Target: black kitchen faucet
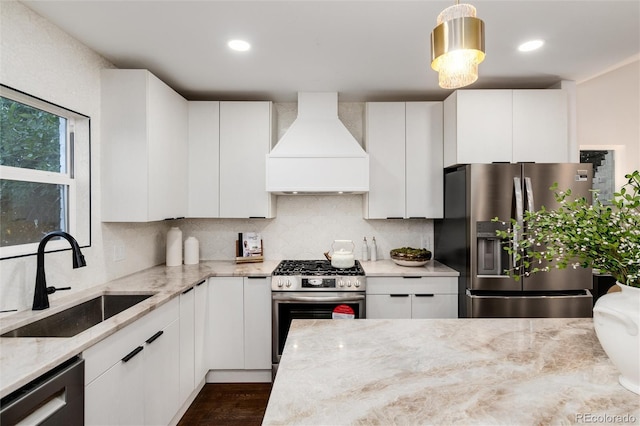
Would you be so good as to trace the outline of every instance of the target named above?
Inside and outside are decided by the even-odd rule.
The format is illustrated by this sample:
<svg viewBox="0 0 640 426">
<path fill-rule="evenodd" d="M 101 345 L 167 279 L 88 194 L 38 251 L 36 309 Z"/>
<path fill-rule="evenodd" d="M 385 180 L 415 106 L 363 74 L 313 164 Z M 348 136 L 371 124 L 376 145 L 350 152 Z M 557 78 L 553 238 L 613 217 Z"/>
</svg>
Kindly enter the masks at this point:
<svg viewBox="0 0 640 426">
<path fill-rule="evenodd" d="M 41 240 L 38 247 L 37 256 L 37 269 L 33 305 L 32 310 L 41 310 L 49 308 L 48 294 L 51 294 L 58 290 L 66 290 L 71 288 L 69 287 L 58 288 L 46 286 L 46 281 L 44 263 L 44 250 L 46 245 L 49 240 L 55 237 L 62 237 L 70 243 L 72 249 L 73 265 L 73 269 L 86 266 L 86 262 L 77 242 L 70 234 L 62 231 L 53 231 L 45 235 Z"/>
</svg>

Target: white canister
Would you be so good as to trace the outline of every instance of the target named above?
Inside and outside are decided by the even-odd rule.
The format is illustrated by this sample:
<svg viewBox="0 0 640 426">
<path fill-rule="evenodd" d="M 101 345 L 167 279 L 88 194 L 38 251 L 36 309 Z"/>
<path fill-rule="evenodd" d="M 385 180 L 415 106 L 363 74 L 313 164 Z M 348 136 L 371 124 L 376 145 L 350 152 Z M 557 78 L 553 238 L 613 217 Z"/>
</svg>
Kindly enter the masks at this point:
<svg viewBox="0 0 640 426">
<path fill-rule="evenodd" d="M 199 241 L 195 237 L 191 236 L 186 239 L 184 245 L 184 265 L 194 265 L 199 263 Z"/>
<path fill-rule="evenodd" d="M 166 249 L 166 266 L 177 266 L 182 265 L 182 257 L 183 253 L 182 246 L 182 231 L 177 227 L 171 227 L 167 234 Z"/>
</svg>

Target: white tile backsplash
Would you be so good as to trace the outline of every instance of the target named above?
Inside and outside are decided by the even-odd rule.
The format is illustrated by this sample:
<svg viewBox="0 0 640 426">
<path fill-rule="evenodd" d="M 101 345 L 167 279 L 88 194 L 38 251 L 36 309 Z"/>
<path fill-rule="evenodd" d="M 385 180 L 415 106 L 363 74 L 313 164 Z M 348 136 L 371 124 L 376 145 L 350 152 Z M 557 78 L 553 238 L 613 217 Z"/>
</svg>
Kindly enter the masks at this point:
<svg viewBox="0 0 640 426">
<path fill-rule="evenodd" d="M 235 255 L 235 241 L 239 232 L 258 232 L 262 234 L 266 260 L 289 259 L 317 259 L 324 258 L 323 253 L 330 250 L 333 240 L 346 239 L 354 241 L 356 258 L 360 259 L 361 245 L 364 236 L 369 242 L 375 235 L 378 248 L 378 259 L 389 258 L 389 251 L 393 248 L 407 246 L 420 247 L 423 242 L 433 240 L 433 221 L 424 219 L 406 220 L 366 220 L 362 218 L 362 195 L 323 195 L 313 196 L 278 196 L 277 215 L 274 219 L 186 219 L 177 224 L 181 227 L 185 239 L 190 236 L 196 237 L 200 243 L 200 254 L 202 259 L 213 260 L 233 259 Z"/>
</svg>

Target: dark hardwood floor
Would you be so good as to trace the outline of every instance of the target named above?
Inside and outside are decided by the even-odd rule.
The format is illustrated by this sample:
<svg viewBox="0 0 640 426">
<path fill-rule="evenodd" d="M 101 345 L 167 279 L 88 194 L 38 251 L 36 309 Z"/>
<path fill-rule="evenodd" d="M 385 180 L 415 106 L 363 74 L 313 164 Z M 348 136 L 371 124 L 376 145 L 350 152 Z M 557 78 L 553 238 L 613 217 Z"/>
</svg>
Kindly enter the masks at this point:
<svg viewBox="0 0 640 426">
<path fill-rule="evenodd" d="M 193 403 L 179 422 L 177 426 L 208 425 L 261 425 L 271 389 L 271 383 L 232 383 L 228 384 L 206 384 L 198 395 Z"/>
</svg>

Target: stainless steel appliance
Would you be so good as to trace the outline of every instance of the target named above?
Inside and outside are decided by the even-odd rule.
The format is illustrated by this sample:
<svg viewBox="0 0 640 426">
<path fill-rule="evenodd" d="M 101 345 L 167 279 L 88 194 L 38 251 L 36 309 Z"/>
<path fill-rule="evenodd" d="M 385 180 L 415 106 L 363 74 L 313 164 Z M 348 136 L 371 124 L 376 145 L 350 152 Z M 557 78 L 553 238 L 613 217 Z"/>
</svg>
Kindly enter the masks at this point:
<svg viewBox="0 0 640 426">
<path fill-rule="evenodd" d="M 275 371 L 280 360 L 291 321 L 295 319 L 305 319 L 358 318 L 365 318 L 365 289 L 366 283 L 364 271 L 359 261 L 355 261 L 355 266 L 348 268 L 333 268 L 328 260 L 282 260 L 272 274 L 272 360 Z"/>
<path fill-rule="evenodd" d="M 76 356 L 2 399 L 0 403 L 0 424 L 7 425 L 23 424 L 54 425 L 84 425 L 84 360 Z"/>
<path fill-rule="evenodd" d="M 437 221 L 435 228 L 435 254 L 437 259 L 460 272 L 459 283 L 459 317 L 588 317 L 592 315 L 592 278 L 590 269 L 572 268 L 532 274 L 517 281 L 505 274 L 504 270 L 516 268 L 525 273 L 522 265 L 514 263 L 513 259 L 502 247 L 510 241 L 501 241 L 496 235 L 496 229 L 504 225 L 491 219 L 498 217 L 507 221 L 511 218 L 521 221 L 525 211 L 539 210 L 543 205 L 552 209 L 558 206 L 553 191 L 548 189 L 557 181 L 560 190 L 572 189 L 572 197 L 584 196 L 591 200 L 592 164 L 568 164 L 499 163 L 463 165 L 444 170 L 445 196 L 444 220 Z"/>
</svg>

